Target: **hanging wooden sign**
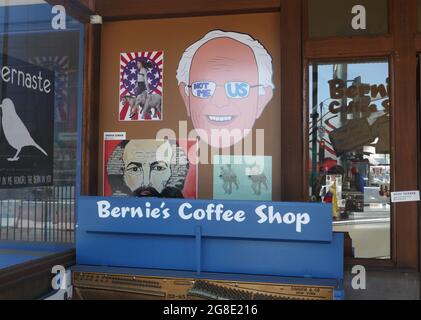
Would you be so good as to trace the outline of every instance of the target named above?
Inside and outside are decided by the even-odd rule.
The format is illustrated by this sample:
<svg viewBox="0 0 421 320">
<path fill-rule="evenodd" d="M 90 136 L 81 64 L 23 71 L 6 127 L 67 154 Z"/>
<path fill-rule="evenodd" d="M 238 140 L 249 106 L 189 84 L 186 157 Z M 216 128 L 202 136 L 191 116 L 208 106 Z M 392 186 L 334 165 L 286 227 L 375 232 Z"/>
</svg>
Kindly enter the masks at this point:
<svg viewBox="0 0 421 320">
<path fill-rule="evenodd" d="M 351 151 L 369 144 L 374 140 L 369 124 L 366 118 L 360 118 L 362 119 L 351 120 L 344 126 L 340 128 L 333 131 L 330 135 L 330 139 L 338 156 L 342 155 L 343 153 Z"/>
</svg>

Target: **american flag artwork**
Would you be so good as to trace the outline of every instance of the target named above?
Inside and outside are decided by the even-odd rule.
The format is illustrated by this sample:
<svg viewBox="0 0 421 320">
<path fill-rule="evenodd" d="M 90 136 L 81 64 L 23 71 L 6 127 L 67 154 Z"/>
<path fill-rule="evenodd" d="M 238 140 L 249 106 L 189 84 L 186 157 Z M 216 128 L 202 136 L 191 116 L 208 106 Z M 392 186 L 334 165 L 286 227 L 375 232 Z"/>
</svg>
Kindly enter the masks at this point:
<svg viewBox="0 0 421 320">
<path fill-rule="evenodd" d="M 157 121 L 162 120 L 163 114 L 163 81 L 164 51 L 145 51 L 141 52 L 121 53 L 120 58 L 120 79 L 119 102 L 119 121 Z M 148 90 L 144 93 L 147 95 L 140 94 L 138 79 L 140 71 L 139 66 L 140 61 L 147 71 L 147 82 Z"/>
<path fill-rule="evenodd" d="M 55 73 L 55 109 L 54 116 L 56 122 L 65 122 L 68 120 L 69 112 L 68 92 L 69 90 L 69 72 L 70 60 L 68 56 L 42 56 L 38 57 L 30 58 L 29 62 L 33 64 L 50 70 Z"/>
</svg>

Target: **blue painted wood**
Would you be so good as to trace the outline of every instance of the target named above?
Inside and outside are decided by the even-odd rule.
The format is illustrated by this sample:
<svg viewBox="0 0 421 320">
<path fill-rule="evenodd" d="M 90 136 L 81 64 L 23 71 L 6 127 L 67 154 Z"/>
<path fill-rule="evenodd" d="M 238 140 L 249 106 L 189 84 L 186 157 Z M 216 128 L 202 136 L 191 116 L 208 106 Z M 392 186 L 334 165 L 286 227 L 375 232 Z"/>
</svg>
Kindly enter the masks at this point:
<svg viewBox="0 0 421 320">
<path fill-rule="evenodd" d="M 49 255 L 55 254 L 60 252 L 64 252 L 74 248 L 74 245 L 69 244 L 47 243 L 33 243 L 27 242 L 5 241 L 0 241 L 0 269 L 6 268 L 21 264 L 29 261 L 33 261 Z"/>
<path fill-rule="evenodd" d="M 200 274 L 202 270 L 202 236 L 201 227 L 197 227 L 196 230 L 196 268 L 197 274 L 201 275 Z"/>
<path fill-rule="evenodd" d="M 334 241 L 330 243 L 302 242 L 267 241 L 219 238 L 202 238 L 203 249 L 202 258 L 202 272 L 233 273 L 271 275 L 292 277 L 329 278 L 339 279 L 343 278 L 343 234 L 335 234 Z M 195 237 L 147 236 L 135 235 L 89 234 L 89 237 L 77 238 L 77 264 L 89 265 L 142 268 L 195 271 L 197 270 Z"/>
<path fill-rule="evenodd" d="M 330 205 L 311 203 L 264 203 L 248 201 L 208 201 L 200 200 L 192 201 L 181 199 L 159 199 L 117 198 L 78 197 L 78 210 L 77 235 L 84 235 L 88 233 L 100 235 L 121 236 L 159 235 L 186 236 L 195 236 L 196 228 L 200 226 L 203 237 L 245 238 L 252 239 L 314 241 L 328 242 L 332 241 L 332 217 Z M 195 210 L 200 210 L 201 216 L 210 205 L 214 209 L 218 206 L 235 213 L 244 212 L 244 218 L 242 222 L 217 220 L 216 215 L 212 213 L 212 220 L 205 219 L 201 220 L 195 219 L 192 215 Z M 273 208 L 273 213 L 279 220 L 261 222 L 261 217 L 256 214 L 256 210 L 265 207 L 266 214 Z M 179 211 L 184 208 L 182 216 L 189 215 L 190 219 L 186 220 L 180 216 Z M 297 219 L 308 224 L 298 223 Z M 307 222 L 304 215 L 310 217 Z M 126 210 L 126 214 L 121 213 Z M 156 218 L 152 217 L 156 213 Z"/>
<path fill-rule="evenodd" d="M 330 206 L 317 204 L 295 203 L 268 203 L 264 205 L 273 206 L 282 213 L 291 212 L 308 212 L 314 225 L 310 223 L 302 227 L 302 232 L 298 233 L 295 226 L 284 224 L 258 224 L 253 210 L 264 203 L 248 202 L 235 202 L 223 201 L 224 207 L 247 212 L 246 219 L 241 223 L 234 222 L 185 220 L 181 219 L 177 213 L 180 206 L 184 203 L 189 203 L 195 208 L 205 208 L 210 203 L 219 203 L 214 201 L 158 200 L 158 199 L 80 197 L 78 203 L 77 242 L 77 264 L 88 265 L 193 271 L 297 277 L 343 279 L 343 234 L 332 234 Z M 110 205 L 109 212 L 114 207 L 144 207 L 149 202 L 150 208 L 157 207 L 163 202 L 171 215 L 168 219 L 134 218 L 128 216 L 124 218 L 115 210 L 115 217 L 99 218 L 98 209 L 98 201 L 108 201 Z M 201 248 L 200 255 L 197 250 L 197 227 L 201 228 Z M 198 254 L 200 258 L 200 271 L 198 267 Z"/>
</svg>

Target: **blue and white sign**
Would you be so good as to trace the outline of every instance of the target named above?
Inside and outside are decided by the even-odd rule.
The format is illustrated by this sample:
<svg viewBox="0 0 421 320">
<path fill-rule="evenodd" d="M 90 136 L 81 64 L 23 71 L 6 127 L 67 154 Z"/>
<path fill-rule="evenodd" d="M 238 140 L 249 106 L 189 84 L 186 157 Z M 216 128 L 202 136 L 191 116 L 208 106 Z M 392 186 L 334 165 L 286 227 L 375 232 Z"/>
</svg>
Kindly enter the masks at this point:
<svg viewBox="0 0 421 320">
<path fill-rule="evenodd" d="M 206 272 L 324 278 L 329 279 L 343 279 L 343 234 L 332 233 L 331 205 L 322 204 L 302 203 L 283 203 L 240 201 L 191 201 L 180 199 L 136 198 L 114 198 L 80 197 L 78 201 L 78 214 L 76 247 L 77 264 L 82 265 L 149 269 Z"/>
<path fill-rule="evenodd" d="M 257 275 L 268 275 L 341 279 L 343 275 L 343 234 L 332 233 L 331 206 L 324 204 L 239 201 L 191 201 L 180 199 L 136 198 L 114 198 L 80 197 L 78 201 L 78 214 L 76 248 L 77 264 L 81 265 L 185 271 L 229 273 Z"/>
<path fill-rule="evenodd" d="M 210 236 L 234 238 L 242 237 L 264 239 L 309 241 L 332 241 L 332 224 L 331 207 L 327 205 L 307 203 L 262 203 L 247 201 L 192 201 L 167 199 L 111 198 L 87 198 L 81 197 L 79 201 L 79 209 L 78 226 L 93 232 L 100 232 L 146 234 L 194 235 L 197 227 L 201 227 L 202 236 Z"/>
</svg>

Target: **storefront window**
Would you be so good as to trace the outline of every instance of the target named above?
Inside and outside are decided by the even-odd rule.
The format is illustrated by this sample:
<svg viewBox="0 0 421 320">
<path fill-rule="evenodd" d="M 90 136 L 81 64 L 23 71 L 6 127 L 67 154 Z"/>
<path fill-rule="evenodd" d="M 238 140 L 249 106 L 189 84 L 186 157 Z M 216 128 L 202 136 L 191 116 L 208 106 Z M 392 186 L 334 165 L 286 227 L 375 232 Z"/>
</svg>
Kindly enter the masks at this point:
<svg viewBox="0 0 421 320">
<path fill-rule="evenodd" d="M 309 69 L 310 88 L 309 133 L 309 194 L 312 201 L 333 203 L 334 230 L 349 232 L 353 245 L 355 258 L 390 258 L 390 189 L 391 183 L 390 130 L 390 98 L 389 65 L 387 60 L 370 61 L 334 62 L 330 63 L 312 62 Z"/>
<path fill-rule="evenodd" d="M 80 53 L 83 36 L 83 26 L 65 13 L 64 7 L 57 7 L 53 10 L 52 6 L 42 1 L 18 1 L 19 5 L 12 1 L 0 1 L 0 84 L 1 124 L 0 137 L 0 239 L 5 240 L 72 242 L 74 226 L 77 144 L 77 122 L 81 93 L 82 57 Z"/>
</svg>

